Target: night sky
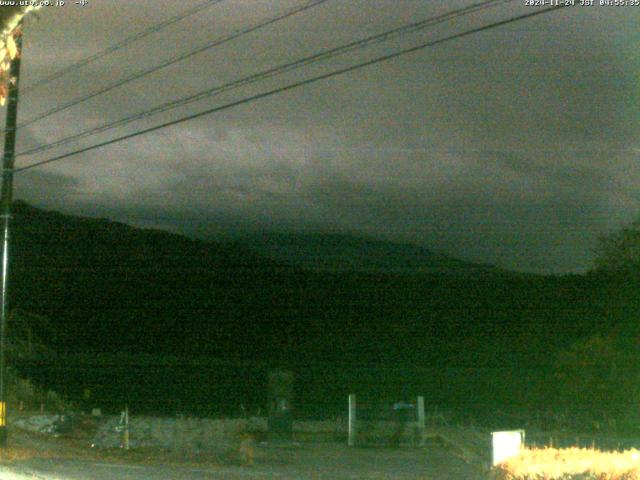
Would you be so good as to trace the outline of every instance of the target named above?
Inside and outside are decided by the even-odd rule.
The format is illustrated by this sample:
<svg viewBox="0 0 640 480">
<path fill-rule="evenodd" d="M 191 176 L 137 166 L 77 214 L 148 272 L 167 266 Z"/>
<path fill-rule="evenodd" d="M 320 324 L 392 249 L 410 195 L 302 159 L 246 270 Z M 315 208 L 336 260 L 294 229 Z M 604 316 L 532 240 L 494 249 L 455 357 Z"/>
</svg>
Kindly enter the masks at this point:
<svg viewBox="0 0 640 480">
<path fill-rule="evenodd" d="M 40 207 L 215 238 L 260 230 L 326 231 L 352 233 L 420 244 L 460 258 L 525 271 L 547 273 L 583 272 L 590 267 L 597 237 L 637 218 L 640 205 L 640 22 L 640 7 L 592 7 L 567 8 L 464 38 L 64 160 L 17 175 L 16 196 Z M 474 3 L 470 1 L 368 0 L 330 0 L 324 4 L 203 53 L 19 130 L 19 152 L 214 86 L 360 38 Z M 212 40 L 299 4 L 288 0 L 227 0 L 22 96 L 18 120 L 23 121 Z M 90 0 L 87 6 L 46 7 L 26 23 L 21 83 L 22 88 L 202 1 L 135 0 Z M 183 107 L 42 154 L 17 158 L 18 167 L 353 63 L 534 10 L 519 0 L 253 85 Z"/>
</svg>

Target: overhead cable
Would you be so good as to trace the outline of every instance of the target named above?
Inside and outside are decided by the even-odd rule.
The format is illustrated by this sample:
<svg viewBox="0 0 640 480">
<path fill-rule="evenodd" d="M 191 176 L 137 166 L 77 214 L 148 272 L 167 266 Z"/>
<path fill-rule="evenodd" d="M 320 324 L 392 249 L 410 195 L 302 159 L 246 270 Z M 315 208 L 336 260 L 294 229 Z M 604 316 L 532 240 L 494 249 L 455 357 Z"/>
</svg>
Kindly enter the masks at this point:
<svg viewBox="0 0 640 480">
<path fill-rule="evenodd" d="M 278 94 L 323 80 L 350 72 L 369 66 L 457 39 L 519 21 L 527 19 L 567 7 L 569 5 L 561 5 L 541 9 L 504 20 L 467 30 L 463 32 L 401 50 L 330 72 L 254 95 L 216 107 L 118 137 L 41 161 L 35 162 L 26 166 L 14 169 L 16 173 L 28 170 L 36 167 L 55 162 L 106 146 L 117 143 L 162 129 L 258 100 Z"/>
<path fill-rule="evenodd" d="M 24 156 L 42 152 L 71 142 L 107 131 L 127 124 L 148 117 L 235 89 L 261 81 L 315 63 L 354 51 L 395 38 L 422 30 L 428 27 L 485 9 L 500 4 L 512 2 L 515 0 L 485 0 L 485 1 L 406 25 L 360 39 L 335 48 L 325 50 L 316 54 L 291 62 L 280 65 L 252 75 L 175 100 L 170 101 L 144 111 L 63 138 L 53 142 L 18 152 L 17 156 Z"/>
</svg>

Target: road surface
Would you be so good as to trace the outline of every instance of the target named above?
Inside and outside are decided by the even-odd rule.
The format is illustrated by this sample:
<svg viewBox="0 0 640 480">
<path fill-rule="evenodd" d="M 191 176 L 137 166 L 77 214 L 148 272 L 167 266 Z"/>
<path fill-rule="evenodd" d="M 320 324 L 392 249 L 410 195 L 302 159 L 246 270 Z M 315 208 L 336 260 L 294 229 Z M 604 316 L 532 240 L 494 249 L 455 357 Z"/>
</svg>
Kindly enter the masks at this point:
<svg viewBox="0 0 640 480">
<path fill-rule="evenodd" d="M 264 448 L 257 457 L 254 465 L 244 466 L 171 466 L 110 463 L 97 461 L 50 458 L 46 459 L 34 458 L 14 463 L 0 471 L 0 479 L 14 480 L 6 472 L 23 473 L 22 477 L 16 475 L 15 480 L 31 479 L 52 480 L 184 480 L 263 479 L 274 478 L 290 480 L 296 479 L 360 479 L 481 480 L 486 478 L 477 468 L 469 465 L 446 449 L 439 447 L 430 447 L 418 449 L 365 448 L 349 448 L 339 444 L 314 444 L 285 449 Z"/>
</svg>

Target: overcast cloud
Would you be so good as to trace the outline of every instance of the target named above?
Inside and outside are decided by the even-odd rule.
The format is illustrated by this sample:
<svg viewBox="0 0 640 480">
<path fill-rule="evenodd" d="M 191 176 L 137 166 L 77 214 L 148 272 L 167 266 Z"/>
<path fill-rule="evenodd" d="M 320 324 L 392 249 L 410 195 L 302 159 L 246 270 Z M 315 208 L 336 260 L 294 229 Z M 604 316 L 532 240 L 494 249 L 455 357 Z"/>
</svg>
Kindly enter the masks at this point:
<svg viewBox="0 0 640 480">
<path fill-rule="evenodd" d="M 442 45 L 25 172 L 16 178 L 17 196 L 40 206 L 77 214 L 105 216 L 128 223 L 202 235 L 226 235 L 265 229 L 350 232 L 417 243 L 465 259 L 526 271 L 565 273 L 589 269 L 596 237 L 635 219 L 640 212 L 640 61 L 639 36 L 640 7 L 593 7 L 567 8 Z M 345 42 L 473 3 L 468 1 L 330 0 L 325 4 L 227 44 L 32 125 L 19 132 L 19 150 L 42 144 L 148 108 Z M 229 0 L 22 97 L 19 118 L 24 120 L 203 43 L 295 5 L 295 1 Z M 49 7 L 26 26 L 22 84 L 26 85 L 200 2 L 93 0 L 86 6 Z M 322 64 L 212 98 L 40 155 L 18 158 L 20 166 L 121 134 L 218 105 L 341 66 L 532 10 L 521 0 Z"/>
</svg>

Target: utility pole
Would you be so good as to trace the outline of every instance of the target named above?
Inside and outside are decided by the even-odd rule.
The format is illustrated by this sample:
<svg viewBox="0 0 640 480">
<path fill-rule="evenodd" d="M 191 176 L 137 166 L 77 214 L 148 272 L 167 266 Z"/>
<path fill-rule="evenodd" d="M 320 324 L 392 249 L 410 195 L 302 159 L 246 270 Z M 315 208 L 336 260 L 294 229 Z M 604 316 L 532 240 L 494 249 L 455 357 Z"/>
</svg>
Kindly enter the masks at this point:
<svg viewBox="0 0 640 480">
<path fill-rule="evenodd" d="M 6 345 L 8 310 L 8 284 L 9 250 L 11 209 L 13 194 L 13 174 L 15 158 L 15 151 L 19 82 L 20 62 L 22 50 L 22 34 L 16 37 L 17 56 L 11 61 L 9 78 L 4 150 L 2 166 L 2 180 L 0 194 L 0 217 L 2 221 L 2 263 L 0 271 L 0 448 L 6 448 L 8 433 L 7 429 L 6 360 Z"/>
</svg>

